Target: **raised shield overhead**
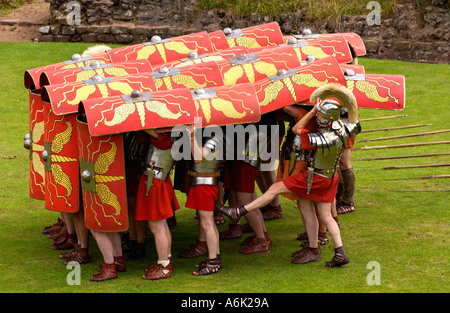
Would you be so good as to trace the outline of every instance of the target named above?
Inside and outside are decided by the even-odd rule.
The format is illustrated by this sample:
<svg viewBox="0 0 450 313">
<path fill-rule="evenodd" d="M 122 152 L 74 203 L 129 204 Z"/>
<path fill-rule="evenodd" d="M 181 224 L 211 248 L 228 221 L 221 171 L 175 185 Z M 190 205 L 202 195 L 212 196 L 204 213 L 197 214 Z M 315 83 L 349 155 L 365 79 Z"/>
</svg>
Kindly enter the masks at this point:
<svg viewBox="0 0 450 313">
<path fill-rule="evenodd" d="M 44 86 L 42 90 L 42 99 L 47 102 L 51 103 L 55 114 L 60 115 L 78 112 L 78 106 L 80 102 L 87 99 L 100 98 L 104 98 L 117 95 L 129 94 L 134 90 L 140 90 L 144 92 L 156 91 L 156 86 L 152 76 L 147 73 L 141 73 L 127 76 L 111 77 L 103 78 L 99 76 L 94 76 L 93 79 L 80 82 Z"/>
<path fill-rule="evenodd" d="M 246 123 L 259 121 L 260 117 L 259 104 L 252 84 L 247 83 L 238 85 L 201 88 L 193 90 L 185 88 L 159 91 L 151 93 L 143 93 L 136 91 L 129 95 L 117 96 L 104 99 L 91 99 L 82 102 L 87 118 L 90 135 L 97 136 L 115 134 L 148 129 L 169 129 L 175 126 L 191 124 L 201 118 L 203 125 L 224 125 Z"/>
<path fill-rule="evenodd" d="M 283 43 L 283 35 L 277 22 L 270 23 L 259 25 L 241 29 L 236 29 L 226 28 L 222 31 L 217 31 L 209 34 L 213 45 L 217 49 L 232 48 L 238 46 L 242 46 L 250 49 L 254 48 L 258 48 L 281 44 Z M 225 40 L 228 45 L 225 44 Z"/>
<path fill-rule="evenodd" d="M 108 135 L 153 128 L 172 127 L 181 124 L 189 124 L 194 122 L 196 112 L 193 99 L 190 90 L 186 88 L 180 88 L 167 91 L 147 92 L 134 91 L 130 94 L 102 99 L 90 99 L 82 102 L 87 118 L 90 134 L 93 136 Z"/>
<path fill-rule="evenodd" d="M 384 109 L 393 110 L 403 110 L 405 106 L 405 78 L 401 75 L 360 74 L 348 70 L 345 73 L 346 84 L 348 89 L 353 92 L 357 100 L 358 106 L 360 108 Z"/>
<path fill-rule="evenodd" d="M 44 115 L 45 119 L 44 126 L 44 148 L 41 154 L 41 157 L 44 163 L 45 175 L 45 207 L 53 211 L 73 213 L 79 211 L 79 169 L 77 139 L 76 114 L 58 116 L 54 114 L 50 104 L 44 102 Z"/>
<path fill-rule="evenodd" d="M 261 79 L 276 75 L 277 71 L 281 69 L 290 69 L 295 68 L 301 65 L 301 64 L 293 47 L 287 45 L 279 47 L 269 48 L 255 52 L 241 55 L 216 62 L 222 74 L 225 85 L 233 85 L 241 83 L 250 82 L 252 83 Z"/>
<path fill-rule="evenodd" d="M 42 73 L 49 71 L 62 70 L 66 69 L 70 69 L 88 66 L 95 60 L 102 64 L 112 63 L 107 52 L 104 53 L 98 54 L 91 56 L 86 57 L 82 57 L 78 54 L 74 54 L 70 60 L 36 68 L 32 69 L 26 71 L 24 75 L 24 84 L 27 89 L 34 90 L 41 89 L 40 82 L 40 78 Z"/>
<path fill-rule="evenodd" d="M 204 32 L 199 33 L 197 33 L 166 39 L 162 39 L 158 36 L 153 36 L 150 42 L 141 44 L 112 49 L 108 51 L 112 63 L 119 62 L 123 62 L 133 60 L 145 59 L 149 61 L 152 66 L 162 64 L 184 58 L 186 58 L 191 51 L 195 51 L 200 55 L 208 52 L 212 52 L 212 48 L 208 33 Z"/>
<path fill-rule="evenodd" d="M 157 71 L 162 67 L 172 68 L 181 67 L 210 62 L 214 61 L 215 62 L 228 58 L 237 56 L 238 54 L 248 53 L 248 49 L 244 47 L 236 47 L 227 49 L 204 54 L 200 55 L 195 51 L 191 51 L 186 58 L 163 64 L 155 66 L 155 71 Z"/>
<path fill-rule="evenodd" d="M 45 174 L 44 163 L 41 157 L 41 154 L 44 149 L 44 103 L 41 99 L 40 90 L 36 91 L 29 91 L 29 115 L 30 119 L 29 124 L 29 133 L 25 135 L 24 142 L 24 147 L 29 150 L 29 165 L 30 163 L 29 171 L 29 196 L 34 199 L 45 200 Z"/>
<path fill-rule="evenodd" d="M 221 86 L 224 84 L 219 68 L 215 62 L 208 62 L 206 63 L 195 64 L 176 68 L 171 68 L 163 67 L 159 68 L 158 72 L 150 73 L 156 85 L 156 90 L 168 90 L 182 88 L 194 89 Z"/>
<path fill-rule="evenodd" d="M 286 70 L 282 69 L 275 75 L 265 79 L 255 82 L 254 87 L 256 91 L 262 114 L 270 112 L 286 106 L 307 101 L 314 90 L 329 83 L 337 83 L 345 85 L 345 81 L 344 76 L 340 67 L 336 60 L 332 56 L 328 58 L 312 62 L 307 65 L 301 66 L 294 69 Z"/>
<path fill-rule="evenodd" d="M 103 78 L 111 77 L 124 76 L 140 73 L 144 73 L 153 72 L 153 68 L 147 60 L 137 60 L 128 62 L 101 64 L 97 60 L 93 60 L 89 66 L 51 71 L 42 72 L 40 79 L 40 84 L 41 88 L 47 85 L 51 85 L 92 80 L 94 76 L 99 76 Z"/>
<path fill-rule="evenodd" d="M 81 187 L 86 228 L 97 231 L 111 232 L 126 231 L 128 228 L 127 190 L 126 189 L 123 135 L 102 136 L 94 137 L 90 136 L 88 127 L 86 123 L 77 119 L 78 137 L 78 146 L 80 165 Z"/>
<path fill-rule="evenodd" d="M 298 58 L 302 61 L 306 61 L 308 57 L 316 59 L 322 59 L 331 56 L 335 58 L 340 63 L 348 63 L 352 62 L 353 58 L 348 44 L 346 40 L 343 36 L 335 36 L 331 38 L 325 38 L 313 39 L 309 40 L 296 38 L 296 36 L 293 36 L 288 39 L 287 44 L 288 44 L 295 48 L 298 55 Z"/>
<path fill-rule="evenodd" d="M 332 33 L 318 34 L 314 34 L 308 29 L 304 29 L 302 33 L 298 35 L 293 35 L 298 39 L 310 40 L 314 40 L 326 38 L 327 39 L 343 36 L 353 51 L 355 56 L 364 56 L 366 53 L 366 49 L 364 43 L 362 39 L 358 34 L 354 33 Z M 285 41 L 289 40 L 289 36 L 284 36 Z"/>
<path fill-rule="evenodd" d="M 221 126 L 226 125 L 252 123 L 260 121 L 260 112 L 259 103 L 254 89 L 252 83 L 244 83 L 242 84 L 203 89 L 199 89 L 191 91 L 194 100 L 196 112 L 196 116 L 200 118 L 203 126 L 213 125 L 217 125 Z"/>
</svg>

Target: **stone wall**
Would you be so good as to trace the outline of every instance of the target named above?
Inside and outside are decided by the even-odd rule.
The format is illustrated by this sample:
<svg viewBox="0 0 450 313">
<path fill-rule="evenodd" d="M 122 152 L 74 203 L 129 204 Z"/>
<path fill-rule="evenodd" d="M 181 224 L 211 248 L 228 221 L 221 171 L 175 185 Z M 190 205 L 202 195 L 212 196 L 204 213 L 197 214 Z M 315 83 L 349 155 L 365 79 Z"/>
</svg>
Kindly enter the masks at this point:
<svg viewBox="0 0 450 313">
<path fill-rule="evenodd" d="M 146 42 L 155 34 L 165 38 L 202 31 L 210 32 L 228 27 L 235 28 L 243 28 L 272 21 L 271 18 L 253 14 L 248 17 L 240 17 L 227 13 L 223 10 L 202 10 L 198 9 L 196 0 L 103 0 L 99 1 L 87 0 L 77 0 L 81 6 L 80 25 L 69 25 L 67 17 L 70 17 L 71 9 L 67 7 L 68 1 L 54 0 L 44 0 L 50 4 L 50 25 L 40 28 L 40 41 L 79 42 L 98 42 L 110 44 L 132 44 Z M 421 62 L 440 63 L 449 63 L 449 41 L 450 17 L 448 0 L 429 0 L 429 5 L 419 10 L 414 0 L 406 0 L 398 8 L 398 14 L 392 18 L 386 18 L 381 13 L 381 25 L 369 26 L 365 16 L 350 17 L 345 15 L 338 21 L 313 21 L 308 15 L 306 10 L 281 15 L 276 18 L 284 35 L 300 33 L 304 28 L 309 28 L 315 33 L 344 32 L 354 32 L 359 34 L 365 42 L 369 57 Z"/>
</svg>

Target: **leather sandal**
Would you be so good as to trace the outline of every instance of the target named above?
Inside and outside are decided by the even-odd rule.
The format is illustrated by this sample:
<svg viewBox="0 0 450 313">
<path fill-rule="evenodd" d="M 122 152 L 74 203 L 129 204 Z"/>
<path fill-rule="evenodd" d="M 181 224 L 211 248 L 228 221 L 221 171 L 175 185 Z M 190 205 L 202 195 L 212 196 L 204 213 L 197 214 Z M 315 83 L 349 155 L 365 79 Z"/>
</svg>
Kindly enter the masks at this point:
<svg viewBox="0 0 450 313">
<path fill-rule="evenodd" d="M 72 249 L 75 247 L 76 241 L 76 235 L 74 235 L 68 234 L 65 238 L 65 240 L 52 243 L 52 249 L 57 250 L 65 250 Z"/>
<path fill-rule="evenodd" d="M 270 207 L 263 215 L 264 220 L 269 220 L 278 219 L 282 217 L 282 212 L 281 205 L 279 205 L 275 207 L 274 206 L 270 206 Z"/>
<path fill-rule="evenodd" d="M 325 266 L 328 267 L 339 267 L 341 266 L 349 263 L 349 259 L 344 250 L 343 247 L 341 247 L 334 249 L 335 253 L 331 261 L 325 263 Z"/>
<path fill-rule="evenodd" d="M 64 226 L 64 222 L 59 218 L 58 218 L 56 223 L 53 224 L 49 226 L 44 227 L 43 231 L 43 234 L 48 234 L 55 231 L 60 229 Z"/>
<path fill-rule="evenodd" d="M 72 257 L 71 258 L 67 258 L 64 263 L 66 265 L 71 262 L 76 262 L 80 264 L 84 264 L 89 263 L 92 261 L 88 253 L 88 249 L 86 248 L 79 248 L 79 249 L 76 254 Z"/>
<path fill-rule="evenodd" d="M 254 240 L 256 239 L 256 235 L 252 235 L 248 237 L 240 244 L 245 245 L 246 245 L 250 243 Z M 267 232 L 264 233 L 264 234 L 269 243 L 270 246 L 272 243 L 272 241 L 269 233 Z"/>
<path fill-rule="evenodd" d="M 169 265 L 165 267 L 162 264 L 156 263 L 150 266 L 151 270 L 146 273 L 146 274 L 142 276 L 143 279 L 150 280 L 158 280 L 163 279 L 170 278 L 173 271 L 173 268 L 172 271 L 169 269 Z"/>
<path fill-rule="evenodd" d="M 145 273 L 148 273 L 153 271 L 157 268 L 155 266 L 159 263 L 155 263 L 150 265 L 145 269 Z M 173 268 L 172 259 L 173 258 L 169 257 L 169 262 L 170 260 L 169 266 L 168 264 L 167 268 L 171 273 L 173 272 Z"/>
<path fill-rule="evenodd" d="M 65 225 L 62 226 L 57 228 L 50 232 L 47 236 L 48 239 L 55 239 L 66 235 L 67 233 L 68 235 L 67 229 Z"/>
<path fill-rule="evenodd" d="M 100 267 L 100 272 L 93 275 L 90 279 L 90 281 L 97 282 L 114 279 L 118 277 L 118 276 L 115 264 L 111 264 L 101 264 Z"/>
<path fill-rule="evenodd" d="M 221 212 L 217 209 L 215 209 L 214 212 L 214 220 L 216 225 L 220 225 L 226 222 L 225 221 L 225 220 Z M 217 204 L 216 205 L 217 207 Z"/>
<path fill-rule="evenodd" d="M 207 247 L 206 241 L 198 241 L 198 239 L 194 245 L 190 245 L 189 248 L 184 251 L 180 253 L 180 257 L 185 258 L 193 258 L 205 255 L 208 252 Z"/>
<path fill-rule="evenodd" d="M 318 241 L 319 245 L 324 245 L 328 244 L 329 240 L 326 232 L 319 232 L 318 235 Z M 308 236 L 306 232 L 297 235 L 297 240 L 305 241 L 300 245 L 303 247 L 309 247 Z"/>
<path fill-rule="evenodd" d="M 256 238 L 253 240 L 248 244 L 241 248 L 240 253 L 243 254 L 251 254 L 266 253 L 270 252 L 269 241 L 265 238 Z"/>
<path fill-rule="evenodd" d="M 344 203 L 340 203 L 339 205 L 336 205 L 336 208 L 337 214 L 343 214 L 355 211 L 355 207 L 353 205 Z"/>
<path fill-rule="evenodd" d="M 243 234 L 242 229 L 240 224 L 232 224 L 230 223 L 227 230 L 223 231 L 219 233 L 219 239 L 222 240 L 236 239 L 241 238 Z"/>
<path fill-rule="evenodd" d="M 293 253 L 293 259 L 292 257 L 291 263 L 296 264 L 303 264 L 313 262 L 317 262 L 321 260 L 321 249 L 319 245 L 317 248 L 314 248 L 306 247 L 298 251 Z"/>
<path fill-rule="evenodd" d="M 194 266 L 197 268 L 201 268 L 205 266 L 206 266 L 206 264 L 209 259 L 206 259 L 204 260 Z M 220 264 L 220 268 L 222 268 L 222 264 L 220 256 L 220 254 L 219 254 L 215 257 L 219 259 Z"/>
<path fill-rule="evenodd" d="M 62 259 L 69 259 L 73 257 L 78 253 L 81 246 L 79 244 L 75 244 L 73 250 L 66 252 L 60 254 L 59 258 Z"/>
<path fill-rule="evenodd" d="M 193 275 L 198 276 L 202 276 L 211 274 L 216 273 L 222 268 L 222 266 L 220 258 L 215 257 L 217 258 L 211 259 L 207 259 L 203 266 L 196 271 L 192 272 Z"/>
</svg>

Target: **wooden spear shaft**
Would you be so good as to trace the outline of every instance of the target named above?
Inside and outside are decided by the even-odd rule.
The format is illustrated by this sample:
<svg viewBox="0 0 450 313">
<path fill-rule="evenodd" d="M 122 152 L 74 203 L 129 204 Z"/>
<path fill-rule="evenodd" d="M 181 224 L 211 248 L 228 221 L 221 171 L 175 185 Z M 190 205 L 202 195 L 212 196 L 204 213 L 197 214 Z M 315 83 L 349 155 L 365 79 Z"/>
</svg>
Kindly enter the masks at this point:
<svg viewBox="0 0 450 313">
<path fill-rule="evenodd" d="M 423 179 L 435 179 L 446 178 L 450 178 L 450 175 L 429 175 L 431 176 L 414 177 L 403 178 L 387 179 L 382 179 L 385 180 L 405 180 L 418 179 L 422 180 Z"/>
<path fill-rule="evenodd" d="M 408 144 L 390 145 L 382 146 L 364 147 L 360 147 L 352 148 L 352 151 L 366 150 L 379 149 L 399 148 L 406 147 L 418 146 L 429 145 L 450 144 L 450 141 L 437 141 L 439 142 L 435 142 L 415 143 Z"/>
<path fill-rule="evenodd" d="M 433 154 L 426 154 L 412 155 L 396 156 L 380 157 L 376 157 L 364 158 L 356 159 L 356 161 L 365 161 L 380 160 L 399 159 L 408 158 L 427 157 L 437 156 L 450 155 L 450 153 L 435 153 Z"/>
<path fill-rule="evenodd" d="M 399 115 L 395 116 L 388 116 L 384 117 L 370 118 L 358 120 L 361 122 L 377 120 L 387 119 L 398 118 L 405 117 L 408 115 Z"/>
<path fill-rule="evenodd" d="M 364 130 L 364 129 L 360 132 L 363 133 L 369 132 L 382 131 L 394 130 L 401 129 L 414 128 L 427 126 L 431 126 L 433 124 L 420 124 L 418 125 L 410 125 L 395 127 L 386 128 L 372 129 Z"/>
<path fill-rule="evenodd" d="M 448 130 L 442 130 L 436 131 L 426 132 L 411 134 L 395 136 L 384 137 L 368 139 L 363 140 L 359 140 L 359 142 L 364 142 L 377 141 L 393 139 L 404 138 L 412 137 L 423 136 L 429 135 L 442 133 L 449 132 L 450 130 L 450 129 L 446 129 Z"/>
<path fill-rule="evenodd" d="M 380 168 L 353 168 L 356 170 L 387 170 L 400 169 L 415 168 L 434 167 L 443 167 L 450 166 L 450 163 L 444 163 L 442 164 L 434 164 L 416 165 L 397 166 L 384 167 Z"/>
</svg>

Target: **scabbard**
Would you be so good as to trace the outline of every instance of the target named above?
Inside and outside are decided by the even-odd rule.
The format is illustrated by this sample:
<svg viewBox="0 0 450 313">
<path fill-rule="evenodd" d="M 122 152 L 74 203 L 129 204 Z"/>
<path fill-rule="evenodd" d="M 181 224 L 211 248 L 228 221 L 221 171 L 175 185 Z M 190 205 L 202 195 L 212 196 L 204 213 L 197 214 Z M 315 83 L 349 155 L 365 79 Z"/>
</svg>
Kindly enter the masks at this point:
<svg viewBox="0 0 450 313">
<path fill-rule="evenodd" d="M 154 174 L 153 171 L 149 170 L 147 172 L 146 189 L 146 195 L 147 197 L 150 189 L 153 185 Z"/>
<path fill-rule="evenodd" d="M 314 172 L 314 168 L 312 167 L 308 167 L 307 170 L 307 194 L 311 193 L 310 192 L 311 187 L 313 182 Z"/>
</svg>

